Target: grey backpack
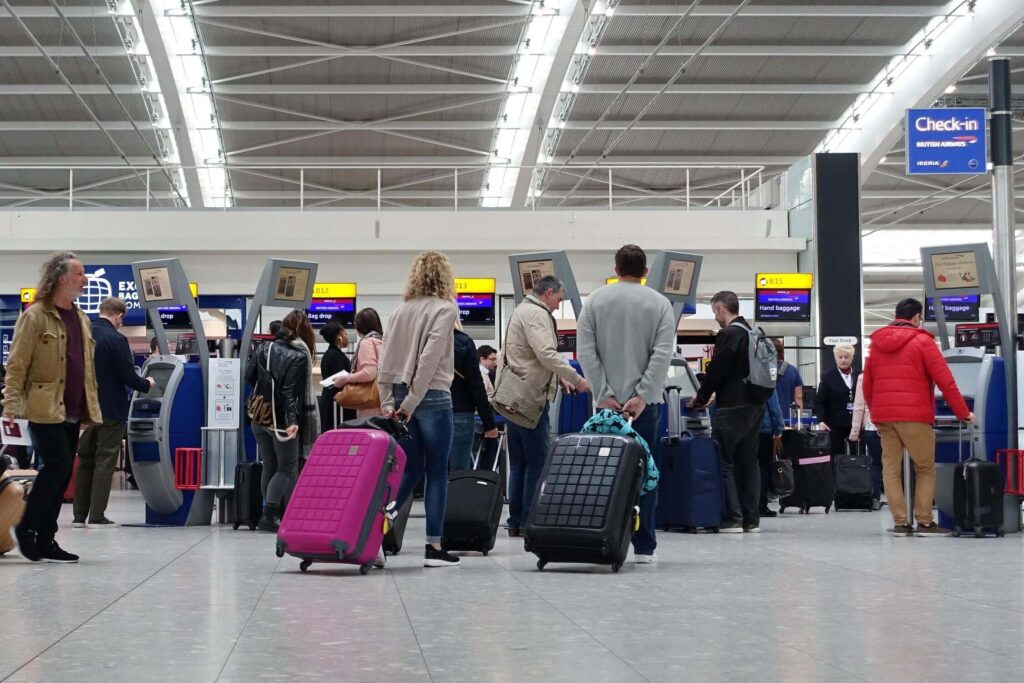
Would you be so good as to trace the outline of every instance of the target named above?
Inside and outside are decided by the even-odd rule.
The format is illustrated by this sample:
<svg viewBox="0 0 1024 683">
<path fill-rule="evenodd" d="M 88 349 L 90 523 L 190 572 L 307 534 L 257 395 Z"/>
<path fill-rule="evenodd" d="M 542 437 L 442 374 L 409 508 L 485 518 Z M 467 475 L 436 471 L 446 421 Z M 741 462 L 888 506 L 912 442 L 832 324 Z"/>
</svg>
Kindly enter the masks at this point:
<svg viewBox="0 0 1024 683">
<path fill-rule="evenodd" d="M 751 396 L 755 401 L 762 402 L 768 401 L 775 389 L 778 375 L 776 350 L 770 339 L 759 326 L 750 328 L 737 320 L 730 324 L 739 328 L 748 333 L 749 341 L 748 349 L 749 369 L 746 380 Z"/>
</svg>

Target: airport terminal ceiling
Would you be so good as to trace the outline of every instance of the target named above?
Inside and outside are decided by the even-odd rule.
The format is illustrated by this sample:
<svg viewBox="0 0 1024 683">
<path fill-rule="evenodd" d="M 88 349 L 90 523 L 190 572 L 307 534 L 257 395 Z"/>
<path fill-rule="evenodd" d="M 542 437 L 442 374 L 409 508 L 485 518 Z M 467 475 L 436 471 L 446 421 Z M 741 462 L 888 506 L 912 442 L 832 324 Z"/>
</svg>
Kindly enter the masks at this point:
<svg viewBox="0 0 1024 683">
<path fill-rule="evenodd" d="M 829 136 L 850 123 L 850 112 L 878 89 L 879 76 L 942 45 L 944 26 L 980 18 L 999 2 L 914 0 L 892 2 L 760 0 L 700 2 L 506 1 L 387 2 L 108 0 L 1 0 L 0 16 L 0 206 L 9 209 L 181 208 L 308 209 L 497 208 L 694 209 L 779 207 L 786 197 L 777 180 L 796 160 L 827 147 Z M 984 238 L 992 231 L 988 177 L 908 178 L 900 141 L 862 176 L 867 319 L 887 313 L 900 289 L 917 286 L 915 245 Z M 987 104 L 986 52 L 1011 58 L 1016 123 L 1024 126 L 1024 30 L 1011 21 L 993 44 L 981 46 L 977 63 L 937 85 L 939 107 Z M 1024 149 L 1024 137 L 1015 126 L 1016 150 Z M 887 93 L 909 87 L 895 78 Z"/>
</svg>

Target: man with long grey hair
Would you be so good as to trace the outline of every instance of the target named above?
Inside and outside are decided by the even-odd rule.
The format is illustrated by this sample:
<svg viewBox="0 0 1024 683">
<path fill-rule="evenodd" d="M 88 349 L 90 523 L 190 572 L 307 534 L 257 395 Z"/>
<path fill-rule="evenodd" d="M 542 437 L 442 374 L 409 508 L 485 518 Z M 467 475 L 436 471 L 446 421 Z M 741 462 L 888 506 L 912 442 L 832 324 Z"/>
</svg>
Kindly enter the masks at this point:
<svg viewBox="0 0 1024 683">
<path fill-rule="evenodd" d="M 97 391 L 90 320 L 74 304 L 88 282 L 83 265 L 73 252 L 57 252 L 43 264 L 35 302 L 18 318 L 7 366 L 7 383 L 3 405 L 3 418 L 28 420 L 31 438 L 43 465 L 31 490 L 22 521 L 14 530 L 21 552 L 29 560 L 67 563 L 78 562 L 78 556 L 61 549 L 55 539 L 63 492 L 69 483 L 81 424 L 100 424 L 102 417 Z"/>
</svg>

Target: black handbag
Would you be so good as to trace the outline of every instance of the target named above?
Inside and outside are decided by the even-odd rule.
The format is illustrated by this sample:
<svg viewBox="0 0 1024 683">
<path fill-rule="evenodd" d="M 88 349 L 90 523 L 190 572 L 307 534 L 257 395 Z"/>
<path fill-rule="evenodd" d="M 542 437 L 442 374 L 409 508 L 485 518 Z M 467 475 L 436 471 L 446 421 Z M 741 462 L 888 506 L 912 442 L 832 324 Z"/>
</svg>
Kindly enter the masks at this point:
<svg viewBox="0 0 1024 683">
<path fill-rule="evenodd" d="M 772 488 L 779 497 L 782 498 L 792 495 L 795 489 L 795 482 L 792 462 L 787 459 L 780 459 L 777 454 L 773 454 L 773 458 L 771 466 L 771 482 Z"/>
</svg>

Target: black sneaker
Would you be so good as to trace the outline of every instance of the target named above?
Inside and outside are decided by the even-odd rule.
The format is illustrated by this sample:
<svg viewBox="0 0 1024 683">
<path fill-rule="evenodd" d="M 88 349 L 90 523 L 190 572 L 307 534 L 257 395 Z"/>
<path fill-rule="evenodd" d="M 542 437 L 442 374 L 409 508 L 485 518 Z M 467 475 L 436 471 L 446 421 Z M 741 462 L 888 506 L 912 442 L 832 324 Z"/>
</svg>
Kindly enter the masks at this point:
<svg viewBox="0 0 1024 683">
<path fill-rule="evenodd" d="M 759 516 L 762 518 L 773 518 L 777 517 L 778 513 L 774 511 L 767 508 L 759 511 Z"/>
<path fill-rule="evenodd" d="M 60 548 L 55 540 L 45 546 L 40 548 L 42 562 L 59 563 L 77 563 L 79 560 L 79 556 L 68 552 Z"/>
<path fill-rule="evenodd" d="M 743 526 L 739 523 L 734 522 L 732 523 L 723 524 L 719 529 L 719 533 L 737 533 L 742 534 L 744 530 L 743 531 Z"/>
<path fill-rule="evenodd" d="M 71 526 L 73 528 L 86 528 L 86 521 L 85 517 L 74 517 Z"/>
<path fill-rule="evenodd" d="M 450 554 L 443 550 L 436 549 L 430 544 L 426 544 L 424 564 L 425 567 L 447 567 L 460 565 L 460 558 Z"/>
<path fill-rule="evenodd" d="M 88 527 L 96 529 L 106 529 L 115 528 L 119 526 L 117 523 L 109 519 L 104 516 L 97 519 L 90 519 L 88 522 Z"/>
<path fill-rule="evenodd" d="M 33 562 L 38 562 L 43 558 L 36 537 L 35 531 L 16 528 L 15 534 L 21 554 L 27 559 Z"/>
</svg>

